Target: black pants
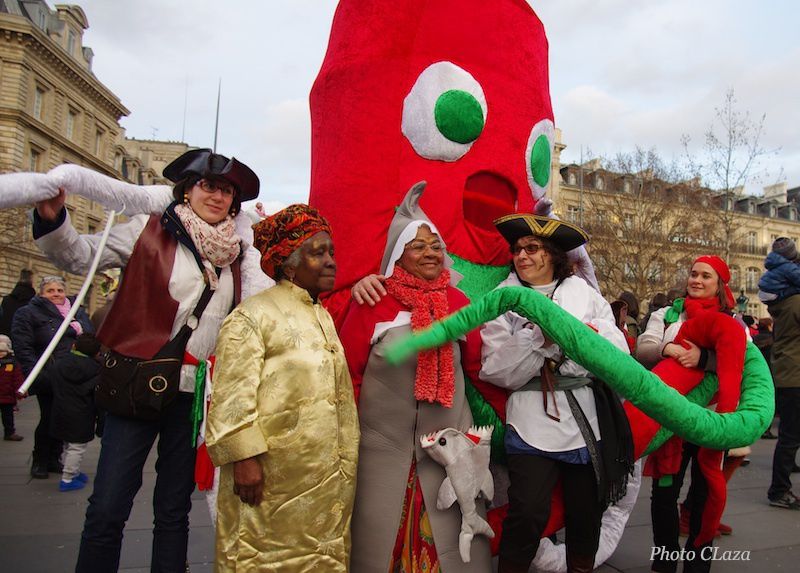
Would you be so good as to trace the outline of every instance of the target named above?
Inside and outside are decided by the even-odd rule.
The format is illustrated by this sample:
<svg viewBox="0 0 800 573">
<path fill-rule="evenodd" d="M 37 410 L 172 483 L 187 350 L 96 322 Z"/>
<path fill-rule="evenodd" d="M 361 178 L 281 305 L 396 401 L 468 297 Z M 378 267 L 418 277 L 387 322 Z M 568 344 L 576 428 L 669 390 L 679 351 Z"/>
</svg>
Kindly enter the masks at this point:
<svg viewBox="0 0 800 573">
<path fill-rule="evenodd" d="M 40 410 L 40 419 L 35 431 L 34 437 L 33 464 L 51 465 L 59 463 L 63 448 L 63 441 L 50 437 L 51 418 L 51 414 L 53 402 L 53 393 L 45 393 L 36 395 Z"/>
<path fill-rule="evenodd" d="M 776 388 L 777 413 L 780 417 L 778 436 L 773 456 L 772 479 L 768 494 L 769 499 L 775 501 L 791 490 L 790 474 L 795 464 L 795 459 L 800 443 L 800 387 L 796 388 Z"/>
<path fill-rule="evenodd" d="M 112 573 L 118 571 L 124 527 L 132 508 L 134 499 L 142 484 L 143 467 L 154 443 L 158 437 L 156 470 L 157 475 L 153 498 L 154 522 L 151 567 L 151 573 L 184 573 L 187 554 L 191 495 L 194 489 L 195 449 L 192 444 L 192 425 L 190 417 L 193 394 L 180 393 L 158 421 L 140 421 L 107 414 L 93 491 L 89 499 L 76 569 L 76 573 Z"/>
<path fill-rule="evenodd" d="M 0 413 L 2 417 L 2 421 L 4 432 L 4 437 L 12 436 L 15 432 L 14 415 L 14 404 L 0 404 Z"/>
<path fill-rule="evenodd" d="M 508 492 L 509 498 L 509 510 L 503 524 L 503 533 L 500 545 L 500 554 L 503 559 L 522 565 L 529 565 L 535 556 L 541 537 L 550 515 L 552 492 L 559 478 L 562 478 L 567 551 L 573 555 L 594 556 L 598 548 L 602 510 L 598 497 L 597 486 L 592 465 L 571 464 L 536 455 L 508 454 L 508 465 L 510 484 Z"/>
<path fill-rule="evenodd" d="M 687 496 L 687 508 L 690 512 L 689 536 L 686 543 L 684 555 L 694 557 L 684 561 L 684 573 L 710 571 L 711 560 L 702 560 L 703 548 L 711 546 L 713 542 L 698 546 L 693 543 L 701 527 L 703 510 L 708 496 L 708 487 L 697 460 L 698 446 L 685 443 L 679 472 L 673 478 L 672 484 L 668 486 L 659 486 L 657 480 L 653 479 L 651 503 L 651 513 L 654 548 L 664 548 L 663 552 L 656 553 L 651 570 L 661 573 L 676 573 L 679 559 L 660 557 L 666 553 L 669 557 L 680 553 L 678 500 L 686 471 L 691 461 L 691 496 Z"/>
</svg>

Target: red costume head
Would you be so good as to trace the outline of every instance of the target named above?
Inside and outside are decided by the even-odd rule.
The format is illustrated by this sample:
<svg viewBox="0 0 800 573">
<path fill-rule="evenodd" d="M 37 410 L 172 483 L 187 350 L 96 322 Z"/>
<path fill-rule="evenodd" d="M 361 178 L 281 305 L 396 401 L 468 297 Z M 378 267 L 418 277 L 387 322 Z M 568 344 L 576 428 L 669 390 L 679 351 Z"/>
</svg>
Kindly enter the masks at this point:
<svg viewBox="0 0 800 573">
<path fill-rule="evenodd" d="M 439 229 L 452 255 L 480 265 L 503 265 L 509 261 L 508 245 L 492 226 L 492 219 L 516 211 L 531 212 L 550 181 L 554 131 L 547 72 L 547 41 L 541 23 L 525 0 L 369 0 L 342 0 L 335 15 L 327 54 L 311 93 L 312 159 L 310 202 L 330 221 L 337 238 L 337 289 L 345 288 L 368 273 L 377 272 L 393 212 L 413 184 L 424 179 L 428 184 L 421 206 Z"/>
</svg>

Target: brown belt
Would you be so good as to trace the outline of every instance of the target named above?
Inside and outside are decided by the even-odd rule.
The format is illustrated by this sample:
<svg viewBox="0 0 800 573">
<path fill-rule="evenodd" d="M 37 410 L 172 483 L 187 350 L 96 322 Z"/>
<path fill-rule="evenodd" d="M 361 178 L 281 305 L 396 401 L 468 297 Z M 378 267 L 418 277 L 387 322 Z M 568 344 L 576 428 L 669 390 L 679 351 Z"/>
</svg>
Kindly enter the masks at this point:
<svg viewBox="0 0 800 573">
<path fill-rule="evenodd" d="M 546 359 L 541 369 L 541 389 L 543 400 L 543 405 L 544 411 L 547 417 L 557 422 L 560 422 L 560 414 L 555 396 L 556 380 L 554 372 L 558 364 L 553 359 Z M 552 396 L 555 411 L 555 415 L 548 413 L 548 393 Z"/>
</svg>

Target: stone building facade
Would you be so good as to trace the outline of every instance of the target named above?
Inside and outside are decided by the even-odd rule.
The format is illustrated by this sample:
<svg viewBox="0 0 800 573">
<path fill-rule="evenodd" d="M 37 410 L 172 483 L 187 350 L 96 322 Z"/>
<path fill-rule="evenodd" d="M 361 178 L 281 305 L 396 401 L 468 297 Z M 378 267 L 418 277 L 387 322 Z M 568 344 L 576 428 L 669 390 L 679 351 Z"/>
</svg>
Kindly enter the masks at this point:
<svg viewBox="0 0 800 573">
<path fill-rule="evenodd" d="M 188 149 L 185 143 L 127 139 L 119 121 L 130 112 L 122 103 L 92 72 L 92 49 L 83 45 L 83 33 L 88 27 L 87 16 L 79 6 L 57 4 L 53 10 L 44 0 L 0 0 L 0 172 L 45 172 L 62 163 L 79 164 L 109 176 L 143 184 L 163 183 L 160 175 L 164 165 Z M 39 252 L 32 241 L 28 208 L 0 211 L 0 296 L 10 291 L 23 268 L 33 269 L 35 286 L 41 276 L 60 273 Z M 89 233 L 102 231 L 106 218 L 101 206 L 79 196 L 69 196 L 66 204 L 78 232 Z M 99 289 L 95 288 L 86 303 L 91 312 L 103 303 Z M 66 276 L 70 293 L 76 293 L 84 277 Z"/>
</svg>

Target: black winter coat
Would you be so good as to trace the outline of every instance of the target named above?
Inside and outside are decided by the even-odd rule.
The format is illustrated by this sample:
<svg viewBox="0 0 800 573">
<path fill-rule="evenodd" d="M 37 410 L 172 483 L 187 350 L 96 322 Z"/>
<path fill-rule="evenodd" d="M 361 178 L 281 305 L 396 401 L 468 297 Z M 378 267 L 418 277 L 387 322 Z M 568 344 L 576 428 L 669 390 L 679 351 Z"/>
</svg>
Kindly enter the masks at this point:
<svg viewBox="0 0 800 573">
<path fill-rule="evenodd" d="M 25 376 L 29 374 L 64 319 L 54 304 L 45 298 L 36 295 L 28 304 L 17 311 L 12 324 L 11 337 L 15 356 L 22 369 Z M 68 327 L 55 349 L 51 358 L 56 359 L 69 353 L 77 335 L 73 327 Z M 86 312 L 81 307 L 74 318 L 79 322 L 86 333 L 94 333 L 94 328 Z M 45 393 L 48 387 L 45 376 L 40 375 L 31 393 Z M 71 302 L 75 301 L 73 297 L 69 297 Z"/>
<path fill-rule="evenodd" d="M 0 334 L 10 335 L 11 330 L 12 320 L 17 311 L 28 303 L 34 297 L 36 292 L 30 284 L 26 283 L 18 282 L 10 293 L 4 297 L 0 306 Z"/>
<path fill-rule="evenodd" d="M 51 417 L 50 433 L 55 438 L 66 442 L 81 443 L 89 442 L 94 438 L 96 415 L 94 399 L 94 390 L 99 380 L 100 364 L 92 358 L 70 352 L 56 360 L 47 370 L 47 375 L 52 384 L 54 396 Z"/>
</svg>

